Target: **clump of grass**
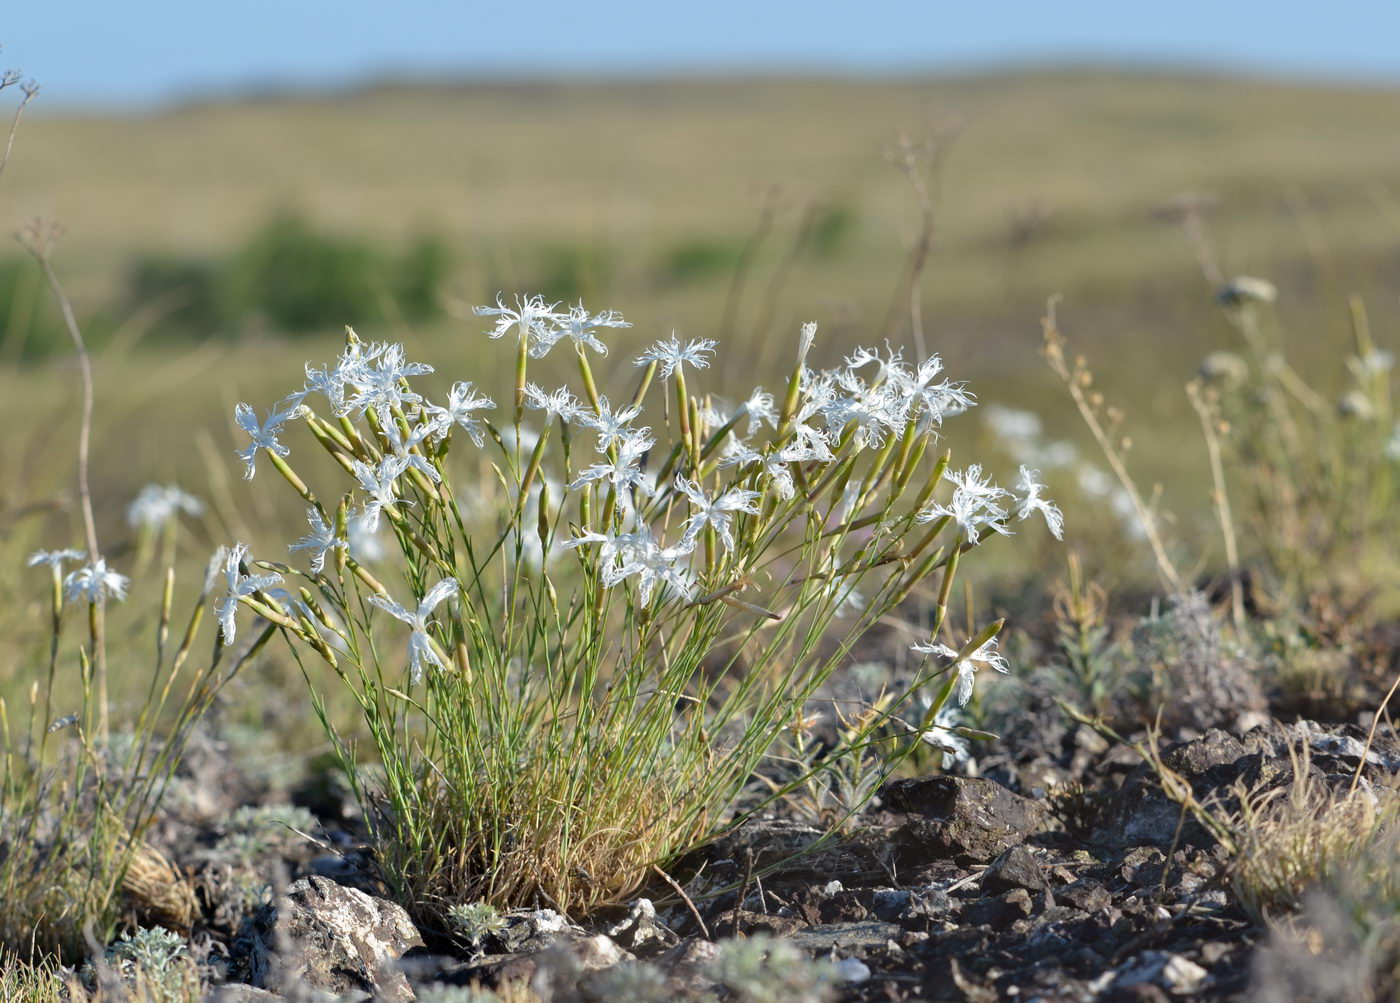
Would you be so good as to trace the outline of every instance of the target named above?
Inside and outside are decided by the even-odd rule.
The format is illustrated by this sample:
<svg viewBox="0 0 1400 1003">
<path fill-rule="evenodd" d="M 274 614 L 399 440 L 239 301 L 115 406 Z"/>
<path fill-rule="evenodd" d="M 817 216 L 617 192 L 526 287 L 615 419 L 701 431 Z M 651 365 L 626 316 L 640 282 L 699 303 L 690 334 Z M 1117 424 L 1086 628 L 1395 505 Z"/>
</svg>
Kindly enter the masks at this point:
<svg viewBox="0 0 1400 1003">
<path fill-rule="evenodd" d="M 561 311 L 535 297 L 478 311 L 498 319 L 492 337 L 513 337 L 516 369 L 502 428 L 488 418 L 496 403 L 463 381 L 438 405 L 415 386 L 432 367 L 407 361 L 400 346 L 363 343 L 350 331 L 344 353 L 262 419 L 240 404 L 237 417 L 253 441 L 242 453 L 250 477 L 264 457 L 307 504 L 311 533 L 292 547 L 312 555 L 307 572 L 231 553 L 220 616 L 232 641 L 242 607 L 283 629 L 299 659 L 310 653 L 332 667 L 361 708 L 368 742 L 355 747 L 321 714 L 368 818 L 386 876 L 405 904 L 441 925 L 454 904 L 484 902 L 502 908 L 543 903 L 574 914 L 627 898 L 671 861 L 738 822 L 732 806 L 766 762 L 774 743 L 868 629 L 930 575 L 940 582 L 930 642 L 914 649 L 930 657 L 911 685 L 845 735 L 840 749 L 800 768 L 765 798 L 770 801 L 873 745 L 913 692 L 932 691 L 917 730 L 926 731 L 951 698 L 966 702 L 979 666 L 1007 667 L 995 647 L 1000 620 L 955 647 L 937 642 L 957 569 L 977 544 L 1040 512 L 1058 534 L 1060 515 L 1026 469 L 1017 496 L 993 484 L 977 465 L 955 474 L 934 447 L 943 421 L 975 403 L 962 384 L 939 378 L 942 363 L 861 349 L 839 370 L 817 372 L 806 364 L 816 325 L 805 327 L 786 388 L 776 395 L 757 389 L 734 411 L 689 384 L 714 353 L 713 341 L 659 341 L 635 360 L 639 377 L 627 397 L 602 394 L 588 353 L 607 354 L 599 335 L 628 325 L 615 312 Z M 296 420 L 350 479 L 316 490 L 289 464 L 281 428 Z M 529 364 L 562 344 L 575 354 L 580 384 L 548 392 L 529 381 Z M 348 552 L 353 531 L 389 527 L 399 554 L 372 573 Z M 406 630 L 409 673 L 405 679 L 389 638 Z M 383 769 L 383 784 L 371 784 L 359 768 L 366 752 Z M 375 576 L 387 566 L 402 578 L 387 585 Z M 955 489 L 945 502 L 935 496 L 946 478 Z M 656 430 L 641 425 L 650 402 Z"/>
<path fill-rule="evenodd" d="M 1395 862 L 1385 850 L 1394 843 L 1393 829 L 1400 818 L 1400 793 L 1395 788 L 1356 784 L 1335 792 L 1320 784 L 1312 773 L 1306 743 L 1297 748 L 1290 746 L 1293 769 L 1293 781 L 1264 800 L 1241 798 L 1242 812 L 1233 825 L 1238 833 L 1233 885 L 1237 899 L 1256 919 L 1265 920 L 1296 912 L 1310 891 L 1364 865 L 1374 869 L 1371 878 L 1395 883 L 1378 865 L 1382 860 L 1388 868 Z"/>
</svg>

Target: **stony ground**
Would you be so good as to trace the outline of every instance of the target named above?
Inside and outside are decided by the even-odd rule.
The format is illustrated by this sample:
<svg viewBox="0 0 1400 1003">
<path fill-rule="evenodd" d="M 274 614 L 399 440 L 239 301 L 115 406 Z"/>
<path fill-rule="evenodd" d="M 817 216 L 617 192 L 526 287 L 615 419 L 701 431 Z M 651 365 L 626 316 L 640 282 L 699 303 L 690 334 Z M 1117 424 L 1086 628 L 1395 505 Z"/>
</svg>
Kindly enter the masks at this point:
<svg viewBox="0 0 1400 1003">
<path fill-rule="evenodd" d="M 258 810 L 246 809 L 197 826 L 172 817 L 155 836 L 156 844 L 192 878 L 200 906 L 193 937 L 205 949 L 217 999 L 318 998 L 307 990 L 407 1000 L 425 985 L 501 987 L 524 979 L 562 999 L 619 999 L 631 958 L 650 962 L 665 975 L 664 990 L 635 988 L 635 999 L 700 999 L 717 988 L 710 974 L 717 940 L 765 934 L 786 939 L 812 957 L 838 962 L 836 998 L 852 1000 L 1131 1000 L 1252 998 L 1253 957 L 1263 934 L 1233 902 L 1226 854 L 1211 833 L 1164 794 L 1154 772 L 1133 752 L 1083 728 L 1065 731 L 1061 749 L 1017 762 L 1010 754 L 984 760 L 977 776 L 937 775 L 896 781 L 882 790 L 860 824 L 810 850 L 821 830 L 778 816 L 753 822 L 674 870 L 692 899 L 680 903 L 665 885 L 583 929 L 546 910 L 521 912 L 469 943 L 414 928 L 407 915 L 384 900 L 347 799 L 333 783 L 312 782 L 295 791 L 299 833 L 278 825 L 257 835 Z M 1400 768 L 1400 743 L 1383 733 L 1367 751 L 1361 727 L 1301 723 L 1262 725 L 1242 734 L 1181 732 L 1162 741 L 1163 762 L 1202 802 L 1229 813 L 1245 789 L 1256 794 L 1292 784 L 1298 750 L 1306 746 L 1313 778 L 1334 787 L 1350 784 L 1365 751 L 1363 774 L 1381 782 Z M 210 748 L 180 789 L 211 791 L 198 772 L 214 768 L 218 748 Z M 206 814 L 212 806 L 188 802 L 185 811 Z M 1053 777 L 1052 795 L 1037 783 Z"/>
</svg>

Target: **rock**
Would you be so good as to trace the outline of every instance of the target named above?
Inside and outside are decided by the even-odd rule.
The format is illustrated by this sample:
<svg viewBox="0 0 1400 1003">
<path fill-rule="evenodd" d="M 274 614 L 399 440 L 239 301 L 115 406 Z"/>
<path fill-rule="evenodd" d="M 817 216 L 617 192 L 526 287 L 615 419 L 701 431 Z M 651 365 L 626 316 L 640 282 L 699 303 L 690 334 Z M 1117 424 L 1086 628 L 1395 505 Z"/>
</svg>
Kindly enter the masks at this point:
<svg viewBox="0 0 1400 1003">
<path fill-rule="evenodd" d="M 1057 899 L 1074 908 L 1090 914 L 1109 908 L 1112 902 L 1109 892 L 1100 882 L 1085 878 L 1056 890 Z"/>
<path fill-rule="evenodd" d="M 205 998 L 206 1003 L 277 1003 L 287 998 L 269 990 L 258 988 L 245 983 L 231 983 L 213 988 Z"/>
<path fill-rule="evenodd" d="M 1019 888 L 1034 892 L 1043 892 L 1049 886 L 1038 864 L 1027 848 L 1018 845 L 1010 848 L 999 855 L 981 876 L 981 886 L 986 892 L 995 893 Z"/>
<path fill-rule="evenodd" d="M 628 950 L 635 952 L 669 948 L 677 943 L 678 937 L 658 921 L 655 906 L 649 898 L 639 898 L 630 903 L 628 915 L 604 931 L 617 943 Z"/>
<path fill-rule="evenodd" d="M 688 937 L 653 962 L 666 973 L 671 982 L 677 989 L 677 999 L 685 999 L 687 993 L 697 996 L 714 991 L 715 983 L 707 973 L 709 966 L 718 956 L 718 947 L 712 941 Z"/>
<path fill-rule="evenodd" d="M 546 948 L 564 936 L 581 936 L 583 931 L 563 916 L 553 910 L 542 909 L 508 913 L 504 918 L 504 926 L 488 935 L 485 939 L 488 947 L 493 953 L 511 955 L 536 953 Z"/>
<path fill-rule="evenodd" d="M 868 981 L 872 977 L 871 969 L 863 962 L 855 958 L 846 958 L 836 962 L 838 977 L 845 983 L 858 985 Z"/>
<path fill-rule="evenodd" d="M 859 922 L 816 926 L 794 932 L 787 938 L 800 947 L 814 954 L 828 954 L 834 949 L 856 952 L 884 947 L 887 942 L 898 939 L 904 931 L 897 924 L 878 922 Z"/>
<path fill-rule="evenodd" d="M 708 925 L 712 938 L 728 938 L 763 933 L 773 936 L 783 936 L 794 932 L 803 926 L 803 922 L 795 917 L 761 913 L 748 910 L 740 910 L 736 913 L 732 910 L 725 910 Z"/>
<path fill-rule="evenodd" d="M 887 804 L 912 816 L 895 835 L 898 860 L 902 866 L 915 866 L 949 856 L 976 861 L 990 861 L 1008 847 L 1019 843 L 1041 826 L 1047 815 L 1044 806 L 1017 795 L 993 781 L 977 778 L 935 776 L 895 782 L 885 789 Z"/>
<path fill-rule="evenodd" d="M 961 913 L 962 922 L 972 926 L 985 926 L 995 930 L 1002 929 L 1018 919 L 1023 919 L 1031 915 L 1034 909 L 1034 904 L 1029 893 L 1023 888 L 1015 888 L 1001 895 L 985 897 L 964 906 Z"/>
<path fill-rule="evenodd" d="M 1174 747 L 1163 755 L 1163 763 L 1169 768 L 1188 777 L 1194 777 L 1214 767 L 1229 765 L 1246 756 L 1249 752 L 1240 741 L 1218 729 L 1210 729 L 1201 738 Z"/>
<path fill-rule="evenodd" d="M 1152 984 L 1175 993 L 1185 994 L 1193 991 L 1204 981 L 1208 974 L 1205 969 L 1180 955 L 1154 950 L 1144 952 L 1131 959 L 1116 970 L 1112 984 L 1115 988 L 1124 989 L 1146 983 Z"/>
<path fill-rule="evenodd" d="M 254 987 L 278 989 L 295 984 L 343 997 L 371 996 L 379 1000 L 397 1001 L 414 999 L 413 990 L 395 962 L 412 948 L 424 946 L 419 934 L 402 907 L 318 876 L 300 879 L 254 917 L 249 962 Z"/>
</svg>

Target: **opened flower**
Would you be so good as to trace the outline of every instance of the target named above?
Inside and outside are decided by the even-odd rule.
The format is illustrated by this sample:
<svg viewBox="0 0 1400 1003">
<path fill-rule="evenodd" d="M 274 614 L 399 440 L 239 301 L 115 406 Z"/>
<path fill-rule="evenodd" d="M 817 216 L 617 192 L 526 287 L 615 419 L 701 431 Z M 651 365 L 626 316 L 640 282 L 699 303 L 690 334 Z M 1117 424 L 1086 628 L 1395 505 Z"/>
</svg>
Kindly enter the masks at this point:
<svg viewBox="0 0 1400 1003">
<path fill-rule="evenodd" d="M 370 602 L 413 628 L 408 644 L 411 677 L 415 683 L 421 680 L 423 662 L 428 662 L 443 670 L 447 668 L 427 632 L 432 623 L 429 618 L 438 605 L 459 593 L 459 583 L 454 579 L 448 578 L 442 580 L 430 590 L 412 611 L 383 595 L 375 594 L 369 597 Z"/>
</svg>

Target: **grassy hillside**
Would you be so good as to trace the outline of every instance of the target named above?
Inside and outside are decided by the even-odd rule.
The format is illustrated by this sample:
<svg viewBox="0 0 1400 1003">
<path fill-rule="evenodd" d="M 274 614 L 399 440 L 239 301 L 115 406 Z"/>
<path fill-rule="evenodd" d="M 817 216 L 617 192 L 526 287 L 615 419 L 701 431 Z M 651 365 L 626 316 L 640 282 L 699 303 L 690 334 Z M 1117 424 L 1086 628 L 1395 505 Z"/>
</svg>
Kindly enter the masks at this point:
<svg viewBox="0 0 1400 1003">
<path fill-rule="evenodd" d="M 204 104 L 135 117 L 46 116 L 36 103 L 0 192 L 0 225 L 8 229 L 39 213 L 68 225 L 58 261 L 83 313 L 136 317 L 117 341 L 141 334 L 141 305 L 121 301 L 120 289 L 140 256 L 217 261 L 280 210 L 299 211 L 316 225 L 394 247 L 423 232 L 440 234 L 457 255 L 448 298 L 465 304 L 518 290 L 586 294 L 589 304 L 620 308 L 636 325 L 609 362 L 626 369 L 631 349 L 674 327 L 691 336 L 727 333 L 717 385 L 768 380 L 802 319 L 821 321 L 828 354 L 879 338 L 921 217 L 910 184 L 884 157 L 902 133 L 940 143 L 938 166 L 927 173 L 938 221 L 921 300 L 927 344 L 989 401 L 1041 410 L 1055 435 L 1081 436 L 1062 394 L 1037 357 L 1040 312 L 1048 295 L 1062 293 L 1061 316 L 1075 346 L 1094 356 L 1111 397 L 1131 402 L 1140 464 L 1194 499 L 1205 467 L 1182 387 L 1206 351 L 1229 343 L 1187 241 L 1157 210 L 1181 191 L 1213 193 L 1207 232 L 1225 271 L 1268 275 L 1282 286 L 1279 316 L 1307 360 L 1335 361 L 1331 340 L 1345 336 L 1345 295 L 1366 295 L 1381 344 L 1392 344 L 1400 213 L 1400 92 L 1157 75 L 1069 72 L 908 81 L 769 80 L 382 87 L 351 94 Z M 99 476 L 122 498 L 153 477 L 204 484 L 233 447 L 228 414 L 234 400 L 272 401 L 288 388 L 304 358 L 333 355 L 340 325 L 350 321 L 371 337 L 392 327 L 424 356 L 475 344 L 479 321 L 444 320 L 406 331 L 390 308 L 367 315 L 326 315 L 324 338 L 282 345 L 275 331 L 236 329 L 202 347 L 159 345 L 110 354 L 99 362 Z M 53 415 L 56 442 L 69 443 L 71 372 L 64 363 L 5 372 L 4 408 Z M 44 477 L 12 481 L 7 502 L 23 506 L 67 483 L 67 465 L 44 464 Z M 756 247 L 733 302 L 733 274 L 748 245 Z M 904 304 L 895 309 L 895 341 L 911 341 Z M 814 227 L 793 259 L 804 218 Z"/>
</svg>

